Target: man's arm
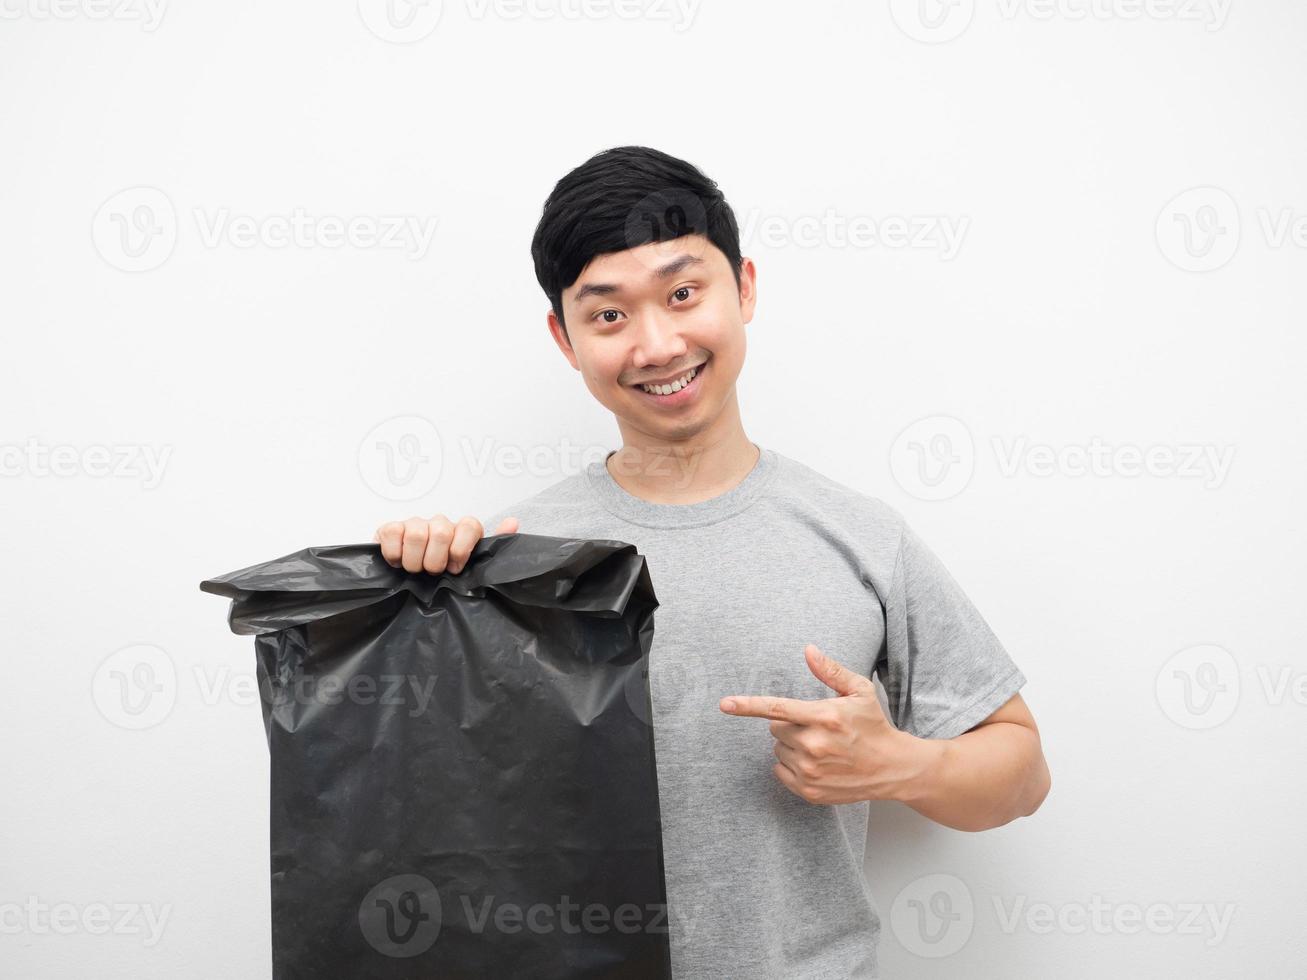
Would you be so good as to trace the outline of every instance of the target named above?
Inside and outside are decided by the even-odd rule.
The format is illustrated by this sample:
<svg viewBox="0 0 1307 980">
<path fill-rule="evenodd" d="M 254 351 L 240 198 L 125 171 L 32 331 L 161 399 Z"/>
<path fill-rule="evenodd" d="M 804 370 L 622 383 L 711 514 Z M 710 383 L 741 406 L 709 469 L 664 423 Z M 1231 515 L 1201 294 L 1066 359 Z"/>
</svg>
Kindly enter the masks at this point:
<svg viewBox="0 0 1307 980">
<path fill-rule="evenodd" d="M 914 776 L 905 782 L 896 798 L 930 819 L 956 830 L 976 832 L 1001 826 L 1019 817 L 1033 815 L 1050 791 L 1051 779 L 1035 720 L 1020 694 L 1015 695 L 995 712 L 967 732 L 950 739 L 912 738 L 911 746 L 918 759 Z"/>
<path fill-rule="evenodd" d="M 902 801 L 929 818 L 955 829 L 971 831 L 990 829 L 1035 812 L 1049 791 L 1051 781 L 1034 720 L 1019 693 L 974 728 L 952 739 L 921 738 L 894 727 L 880 703 L 872 680 L 825 655 L 815 644 L 807 644 L 804 653 L 810 671 L 840 696 L 815 700 L 736 694 L 721 699 L 721 711 L 738 716 L 768 718 L 777 760 L 772 772 L 788 789 L 810 803 L 824 805 L 877 799 Z"/>
</svg>

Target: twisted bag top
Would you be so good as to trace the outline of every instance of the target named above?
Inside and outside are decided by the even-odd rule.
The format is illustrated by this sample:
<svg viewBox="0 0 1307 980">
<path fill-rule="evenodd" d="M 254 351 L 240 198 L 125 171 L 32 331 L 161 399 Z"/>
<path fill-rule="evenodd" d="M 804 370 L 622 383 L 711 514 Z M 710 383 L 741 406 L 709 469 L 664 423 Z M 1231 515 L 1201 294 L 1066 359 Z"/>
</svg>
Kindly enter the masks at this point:
<svg viewBox="0 0 1307 980">
<path fill-rule="evenodd" d="M 362 544 L 314 547 L 200 582 L 201 590 L 233 599 L 228 618 L 232 631 L 243 636 L 268 633 L 330 617 L 407 591 L 428 605 L 441 588 L 465 596 L 484 596 L 489 589 L 516 603 L 613 617 L 625 614 L 629 606 L 657 608 L 644 560 L 632 545 L 617 541 L 583 540 L 527 534 L 508 534 L 481 538 L 462 573 L 412 574 L 389 565 L 381 556 L 378 544 Z"/>
</svg>

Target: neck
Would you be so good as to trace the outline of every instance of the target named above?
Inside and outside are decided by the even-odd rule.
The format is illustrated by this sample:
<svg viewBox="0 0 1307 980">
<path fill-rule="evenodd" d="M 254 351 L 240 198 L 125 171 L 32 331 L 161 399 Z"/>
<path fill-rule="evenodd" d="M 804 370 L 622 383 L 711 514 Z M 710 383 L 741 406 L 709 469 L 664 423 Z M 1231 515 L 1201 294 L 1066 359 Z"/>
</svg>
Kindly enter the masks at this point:
<svg viewBox="0 0 1307 980">
<path fill-rule="evenodd" d="M 705 429 L 682 436 L 651 433 L 637 429 L 618 418 L 624 445 L 607 458 L 606 466 L 614 481 L 629 493 L 651 503 L 670 504 L 696 503 L 721 495 L 739 484 L 756 465 L 760 451 L 747 436 L 740 421 L 737 402 L 733 394 L 716 420 Z"/>
</svg>

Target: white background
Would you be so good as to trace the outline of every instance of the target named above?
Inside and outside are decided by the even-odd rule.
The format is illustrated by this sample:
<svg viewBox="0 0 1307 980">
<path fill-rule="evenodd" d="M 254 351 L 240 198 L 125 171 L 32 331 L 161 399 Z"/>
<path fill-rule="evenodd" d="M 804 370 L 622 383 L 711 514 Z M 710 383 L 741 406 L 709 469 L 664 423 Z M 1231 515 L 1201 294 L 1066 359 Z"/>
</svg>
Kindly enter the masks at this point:
<svg viewBox="0 0 1307 980">
<path fill-rule="evenodd" d="M 759 302 L 739 394 L 748 436 L 901 509 L 964 586 L 1025 672 L 1055 783 L 1038 815 L 980 835 L 949 831 L 896 804 L 876 804 L 867 870 L 885 922 L 880 955 L 885 978 L 1291 977 L 1303 964 L 1304 770 L 1304 337 L 1307 9 L 1288 0 L 826 3 L 601 4 L 540 1 L 532 8 L 457 2 L 411 11 L 345 3 L 173 3 L 153 12 L 130 0 L 0 1 L 0 317 L 3 321 L 0 755 L 0 974 L 27 979 L 268 976 L 267 757 L 249 639 L 228 633 L 225 600 L 199 592 L 199 580 L 313 545 L 366 542 L 380 521 L 436 512 L 488 516 L 618 445 L 616 427 L 549 340 L 528 246 L 544 197 L 561 174 L 608 145 L 648 144 L 693 161 L 726 190 L 759 270 Z M 330 244 L 331 224 L 392 217 L 435 228 L 428 245 Z M 157 667 L 151 715 L 125 712 L 110 672 Z M 271 239 L 298 207 L 320 235 L 279 248 Z M 1098 442 L 1109 454 L 1088 472 L 1077 461 Z M 966 229 L 956 249 L 943 248 L 945 227 Z M 105 476 L 95 446 L 123 468 Z"/>
</svg>

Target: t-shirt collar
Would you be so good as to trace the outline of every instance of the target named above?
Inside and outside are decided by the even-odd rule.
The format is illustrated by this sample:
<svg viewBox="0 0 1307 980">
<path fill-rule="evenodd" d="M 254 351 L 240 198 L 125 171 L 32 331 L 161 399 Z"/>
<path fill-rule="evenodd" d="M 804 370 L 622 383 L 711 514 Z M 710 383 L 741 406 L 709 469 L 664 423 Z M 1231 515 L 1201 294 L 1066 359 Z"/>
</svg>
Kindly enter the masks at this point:
<svg viewBox="0 0 1307 980">
<path fill-rule="evenodd" d="M 586 469 L 588 485 L 603 507 L 620 518 L 641 526 L 660 528 L 687 528 L 715 523 L 740 512 L 752 503 L 766 486 L 777 467 L 776 451 L 750 443 L 759 449 L 759 457 L 752 470 L 736 485 L 718 496 L 702 501 L 686 504 L 651 503 L 630 493 L 617 483 L 607 469 L 606 459 L 616 451 L 610 451 L 604 459 L 591 462 Z"/>
</svg>

